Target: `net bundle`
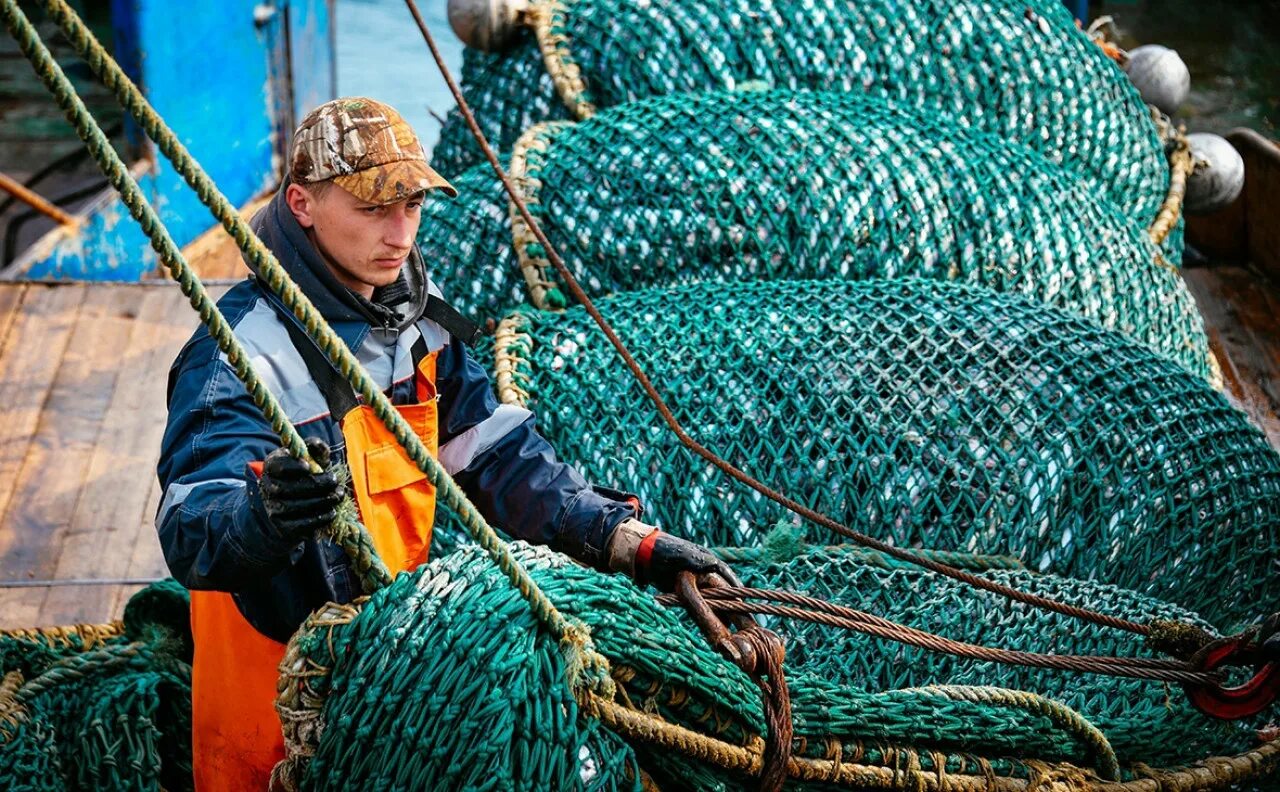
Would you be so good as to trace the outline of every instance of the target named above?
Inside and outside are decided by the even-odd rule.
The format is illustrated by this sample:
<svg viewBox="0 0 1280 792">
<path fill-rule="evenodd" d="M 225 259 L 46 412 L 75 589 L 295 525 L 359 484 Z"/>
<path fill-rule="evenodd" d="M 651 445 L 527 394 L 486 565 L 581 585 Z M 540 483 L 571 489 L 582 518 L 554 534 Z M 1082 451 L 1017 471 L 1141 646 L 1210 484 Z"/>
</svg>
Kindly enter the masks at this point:
<svg viewBox="0 0 1280 792">
<path fill-rule="evenodd" d="M 764 85 L 771 88 L 820 89 L 889 99 L 945 120 L 954 127 L 988 133 L 1024 145 L 1099 185 L 1102 193 L 1146 224 L 1152 221 L 1169 183 L 1164 150 L 1146 107 L 1123 73 L 1076 25 L 1064 5 L 1056 0 L 769 0 L 534 0 L 527 17 L 530 28 L 510 51 L 498 55 L 466 50 L 462 86 L 486 136 L 504 151 L 533 123 L 561 118 L 587 119 L 598 110 L 649 97 Z M 444 174 L 454 177 L 481 158 L 457 110 L 446 121 L 432 161 Z"/>
<path fill-rule="evenodd" d="M 13 785 L 4 788 L 46 792 L 69 790 L 101 790 L 105 792 L 149 792 L 192 790 L 189 598 L 177 581 L 168 580 L 145 589 L 129 600 L 122 623 L 0 633 L 0 778 Z"/>
<path fill-rule="evenodd" d="M 617 107 L 582 123 L 535 126 L 516 144 L 510 166 L 520 191 L 556 250 L 592 296 L 653 286 L 709 280 L 852 279 L 919 277 L 961 281 L 1022 294 L 1112 327 L 1159 350 L 1204 377 L 1211 375 L 1207 342 L 1195 302 L 1147 229 L 1081 179 L 1030 150 L 882 99 L 802 90 L 665 97 Z M 437 283 L 478 321 L 499 316 L 530 299 L 538 307 L 559 308 L 567 303 L 564 286 L 486 164 L 457 179 L 460 197 L 427 205 L 418 238 Z"/>
<path fill-rule="evenodd" d="M 589 626 L 595 646 L 609 659 L 617 690 L 611 701 L 568 688 L 566 658 L 502 575 L 472 547 L 401 576 L 362 605 L 315 614 L 295 638 L 286 657 L 281 703 L 290 758 L 276 773 L 293 789 L 415 788 L 426 779 L 447 788 L 638 790 L 646 775 L 662 789 L 755 789 L 756 783 L 731 769 L 715 746 L 699 753 L 687 734 L 680 746 L 656 747 L 654 740 L 675 725 L 732 747 L 757 745 L 765 729 L 757 687 L 715 652 L 679 608 L 665 608 L 624 578 L 583 568 L 548 550 L 515 544 L 516 555 L 562 613 Z M 983 785 L 995 778 L 1042 778 L 1047 771 L 1069 784 L 1054 789 L 1091 789 L 1097 779 L 1160 778 L 1150 763 L 1192 764 L 1210 755 L 1234 754 L 1257 743 L 1247 724 L 1214 722 L 1195 712 L 1161 683 L 1039 672 L 1028 675 L 962 660 L 922 662 L 906 670 L 898 666 L 913 655 L 894 644 L 853 638 L 859 651 L 823 657 L 822 641 L 846 641 L 812 625 L 797 633 L 779 623 L 789 645 L 788 675 L 798 757 L 815 775 L 787 789 L 841 789 L 878 778 L 877 789 L 924 789 L 924 778 L 971 783 L 947 789 L 994 789 Z M 1029 618 L 1006 600 L 958 596 L 950 582 L 849 555 L 804 552 L 788 561 L 737 564 L 748 580 L 811 590 L 853 602 L 878 601 L 886 616 L 925 626 L 944 624 L 1007 646 L 1144 655 L 1131 636 L 1069 625 L 1062 617 Z M 1010 570 L 1002 579 L 1072 598 L 1118 616 L 1197 620 L 1196 615 L 1130 592 Z M 1005 681 L 1042 684 L 1053 697 L 996 689 Z M 620 709 L 643 724 L 639 730 L 616 717 Z"/>
<path fill-rule="evenodd" d="M 1223 628 L 1267 610 L 1280 594 L 1273 562 L 1280 552 L 1280 458 L 1257 429 L 1208 384 L 1146 348 L 1090 323 L 1017 297 L 954 284 L 910 281 L 710 283 L 618 294 L 597 303 L 692 436 L 712 451 L 803 504 L 891 544 L 1018 557 L 1031 570 L 1115 584 L 1193 608 Z M 529 406 L 553 447 L 593 482 L 638 494 L 648 509 L 646 518 L 673 533 L 714 546 L 759 546 L 761 527 L 797 518 L 683 448 L 581 307 L 558 313 L 524 310 L 501 322 L 494 340 L 496 380 L 501 400 Z"/>
</svg>

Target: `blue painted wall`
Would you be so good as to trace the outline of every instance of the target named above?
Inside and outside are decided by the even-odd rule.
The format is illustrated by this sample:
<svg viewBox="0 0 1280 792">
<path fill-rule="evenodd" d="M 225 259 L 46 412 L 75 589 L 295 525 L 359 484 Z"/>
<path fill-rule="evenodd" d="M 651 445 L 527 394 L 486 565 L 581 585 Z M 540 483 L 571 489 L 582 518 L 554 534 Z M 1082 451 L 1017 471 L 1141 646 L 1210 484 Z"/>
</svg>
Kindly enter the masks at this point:
<svg viewBox="0 0 1280 792">
<path fill-rule="evenodd" d="M 328 2 L 312 0 L 305 2 L 291 1 L 288 7 L 289 45 L 292 77 L 293 119 L 289 126 L 289 132 L 310 110 L 336 96 L 337 86 L 336 41 L 334 22 L 334 10 Z"/>
<path fill-rule="evenodd" d="M 220 2 L 175 3 L 170 0 L 113 0 L 119 60 L 140 80 L 147 97 L 230 200 L 240 206 L 277 181 L 286 136 L 302 113 L 335 94 L 329 0 L 277 0 L 274 6 L 249 0 L 224 0 Z M 78 234 L 57 243 L 50 255 L 28 268 L 29 277 L 135 280 L 155 270 L 159 264 L 144 237 L 118 202 L 107 196 Z M 213 218 L 161 155 L 156 166 L 140 180 L 174 239 L 183 246 L 211 227 Z"/>
</svg>

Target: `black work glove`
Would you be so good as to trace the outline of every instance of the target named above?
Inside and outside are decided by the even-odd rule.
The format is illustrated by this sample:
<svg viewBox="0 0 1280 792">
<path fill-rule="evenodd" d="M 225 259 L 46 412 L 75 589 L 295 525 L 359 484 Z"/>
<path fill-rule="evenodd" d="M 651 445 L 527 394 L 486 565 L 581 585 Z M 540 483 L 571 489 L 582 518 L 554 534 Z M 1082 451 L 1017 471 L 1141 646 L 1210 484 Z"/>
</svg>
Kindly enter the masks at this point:
<svg viewBox="0 0 1280 792">
<path fill-rule="evenodd" d="M 619 524 L 609 539 L 607 553 L 610 569 L 630 574 L 641 585 L 650 584 L 664 592 L 673 592 L 678 572 L 689 571 L 699 575 L 706 573 L 716 573 L 729 585 L 741 586 L 740 581 L 728 566 L 710 551 L 699 545 L 666 533 L 633 519 L 628 519 Z"/>
<path fill-rule="evenodd" d="M 260 499 L 268 520 L 281 538 L 293 542 L 298 542 L 313 538 L 318 532 L 328 527 L 335 519 L 337 507 L 343 496 L 342 488 L 335 475 L 329 468 L 330 454 L 328 444 L 317 438 L 310 438 L 306 442 L 311 458 L 325 470 L 319 473 L 312 473 L 306 463 L 293 457 L 286 448 L 277 449 L 266 457 L 258 486 Z"/>
</svg>

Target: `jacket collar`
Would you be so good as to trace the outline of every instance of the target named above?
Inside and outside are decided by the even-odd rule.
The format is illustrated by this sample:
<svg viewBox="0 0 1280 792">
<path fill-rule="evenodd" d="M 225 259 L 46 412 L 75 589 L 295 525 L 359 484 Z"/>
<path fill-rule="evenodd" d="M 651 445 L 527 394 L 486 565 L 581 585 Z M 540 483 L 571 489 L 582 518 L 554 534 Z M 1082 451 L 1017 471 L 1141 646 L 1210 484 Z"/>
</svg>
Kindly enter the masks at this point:
<svg viewBox="0 0 1280 792">
<path fill-rule="evenodd" d="M 402 330 L 422 316 L 428 295 L 426 270 L 420 253 L 415 244 L 398 282 L 376 291 L 372 301 L 357 294 L 338 281 L 288 207 L 283 195 L 288 184 L 288 179 L 267 205 L 256 214 L 250 223 L 251 228 L 273 253 L 286 272 L 351 348 L 357 347 L 372 326 Z M 275 305 L 289 318 L 294 318 L 280 299 L 259 279 L 261 287 Z M 246 264 L 257 277 L 256 268 L 246 258 Z"/>
</svg>

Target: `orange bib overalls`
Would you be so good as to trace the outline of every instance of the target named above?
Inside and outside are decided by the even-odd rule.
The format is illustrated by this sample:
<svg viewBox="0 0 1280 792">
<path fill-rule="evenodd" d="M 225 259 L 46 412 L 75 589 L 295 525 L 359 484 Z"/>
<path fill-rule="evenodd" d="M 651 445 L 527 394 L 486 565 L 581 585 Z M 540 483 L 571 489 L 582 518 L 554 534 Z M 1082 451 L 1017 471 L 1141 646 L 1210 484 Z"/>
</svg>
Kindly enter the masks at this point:
<svg viewBox="0 0 1280 792">
<path fill-rule="evenodd" d="M 195 649 L 192 678 L 193 764 L 196 792 L 243 792 L 267 789 L 271 770 L 284 756 L 282 730 L 274 705 L 277 689 L 277 669 L 286 647 L 260 633 L 241 615 L 230 593 L 191 591 L 191 618 Z M 351 477 L 352 495 L 377 550 L 391 573 L 415 568 L 427 560 L 435 508 L 435 490 L 368 406 L 358 405 L 342 414 L 341 425 Z M 421 355 L 415 373 L 419 403 L 396 407 L 433 454 L 437 452 L 436 354 Z"/>
</svg>

